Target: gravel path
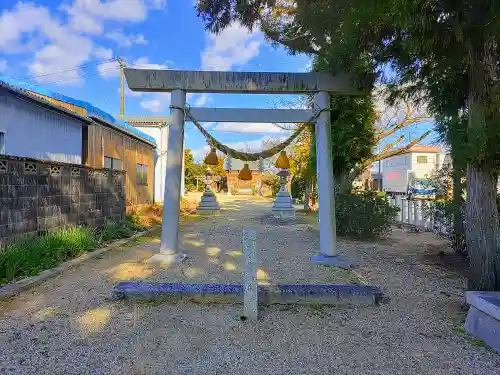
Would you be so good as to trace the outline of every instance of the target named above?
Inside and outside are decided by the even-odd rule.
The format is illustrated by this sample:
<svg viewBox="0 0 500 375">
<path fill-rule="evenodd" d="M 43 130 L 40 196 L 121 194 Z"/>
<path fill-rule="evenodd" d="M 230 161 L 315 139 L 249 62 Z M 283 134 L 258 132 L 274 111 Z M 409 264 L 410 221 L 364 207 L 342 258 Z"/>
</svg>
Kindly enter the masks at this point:
<svg viewBox="0 0 500 375">
<path fill-rule="evenodd" d="M 119 280 L 154 278 L 157 271 L 142 263 L 155 251 L 155 241 L 109 252 L 100 259 L 92 261 L 9 301 L 0 302 L 0 374 L 191 374 L 284 374 L 500 374 L 500 356 L 476 344 L 455 329 L 463 323 L 465 315 L 461 308 L 465 279 L 422 260 L 427 248 L 441 243 L 430 234 L 408 234 L 397 230 L 389 239 L 373 243 L 340 240 L 340 251 L 359 264 L 358 275 L 383 289 L 389 300 L 378 307 L 350 309 L 294 307 L 272 307 L 262 310 L 257 324 L 239 321 L 241 306 L 182 304 L 134 304 L 107 301 L 112 285 Z M 265 239 L 259 246 L 262 255 L 280 244 L 293 256 L 268 255 L 263 265 L 272 281 L 299 278 L 317 270 L 316 280 L 322 280 L 330 272 L 305 262 L 317 245 L 317 231 L 304 218 L 291 226 L 275 226 L 264 216 L 270 207 L 268 203 L 249 203 L 235 201 L 224 203 L 229 210 L 217 218 L 184 223 L 182 233 L 185 247 L 192 259 L 180 275 L 194 280 L 224 277 L 231 280 L 238 271 L 239 264 L 235 256 L 237 234 L 243 225 L 256 227 Z M 194 270 L 201 261 L 207 266 L 210 260 L 219 259 L 218 271 L 232 258 L 236 272 L 212 272 L 208 269 Z M 162 276 L 179 275 L 178 271 L 163 269 Z"/>
</svg>

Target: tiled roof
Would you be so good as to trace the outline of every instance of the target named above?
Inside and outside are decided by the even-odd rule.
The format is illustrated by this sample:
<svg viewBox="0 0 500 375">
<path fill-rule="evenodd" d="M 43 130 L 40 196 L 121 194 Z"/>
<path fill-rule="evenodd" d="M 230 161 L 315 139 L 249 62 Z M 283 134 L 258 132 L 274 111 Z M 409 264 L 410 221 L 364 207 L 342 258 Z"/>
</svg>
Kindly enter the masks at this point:
<svg viewBox="0 0 500 375">
<path fill-rule="evenodd" d="M 116 116 L 120 119 L 132 125 L 140 127 L 150 127 L 166 126 L 171 118 L 167 116 Z"/>
<path fill-rule="evenodd" d="M 432 146 L 420 145 L 416 145 L 411 147 L 407 150 L 407 153 L 417 152 L 432 153 L 440 153 L 441 151 L 441 147 L 439 146 Z"/>
<path fill-rule="evenodd" d="M 110 114 L 98 108 L 87 102 L 83 101 L 58 93 L 48 90 L 44 88 L 12 79 L 4 76 L 0 76 L 0 83 L 18 90 L 19 93 L 28 96 L 32 92 L 41 95 L 85 109 L 88 117 L 98 119 L 115 128 L 126 132 L 140 139 L 145 140 L 152 144 L 156 145 L 155 139 L 136 128 L 121 120 L 117 119 Z M 53 107 L 63 108 L 62 107 L 52 104 Z M 35 95 L 30 95 L 31 98 L 36 97 Z M 75 114 L 74 112 L 67 110 L 66 111 Z M 44 101 L 44 103 L 49 103 L 48 101 Z"/>
</svg>

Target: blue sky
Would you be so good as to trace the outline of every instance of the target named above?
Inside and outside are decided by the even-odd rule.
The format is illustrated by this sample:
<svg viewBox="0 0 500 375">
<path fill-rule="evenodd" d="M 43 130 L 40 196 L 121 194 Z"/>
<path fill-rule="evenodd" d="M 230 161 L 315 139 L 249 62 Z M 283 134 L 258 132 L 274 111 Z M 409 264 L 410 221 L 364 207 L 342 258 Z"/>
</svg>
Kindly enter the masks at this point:
<svg viewBox="0 0 500 375">
<path fill-rule="evenodd" d="M 285 71 L 294 72 L 307 71 L 309 64 L 308 56 L 290 56 L 282 48 L 276 49 L 265 42 L 261 33 L 257 31 L 251 33 L 238 25 L 234 25 L 219 35 L 211 35 L 205 32 L 201 20 L 197 18 L 194 6 L 195 0 L 42 0 L 34 1 L 0 0 L 0 74 L 12 77 L 49 88 L 67 95 L 88 101 L 106 111 L 116 115 L 119 111 L 119 72 L 116 61 L 99 63 L 120 56 L 131 66 L 150 68 L 265 71 Z M 267 124 L 242 125 L 238 124 L 207 124 L 215 137 L 238 148 L 245 147 L 258 148 L 264 138 L 285 136 L 277 128 Z M 192 95 L 189 99 L 190 105 L 221 107 L 274 107 L 283 101 L 279 97 L 270 95 Z M 169 94 L 155 93 L 133 93 L 127 90 L 125 114 L 130 115 L 168 115 Z M 192 124 L 187 124 L 186 135 L 186 147 L 196 150 L 197 157 L 202 157 L 205 141 Z M 297 98 L 287 97 L 292 101 Z"/>
</svg>

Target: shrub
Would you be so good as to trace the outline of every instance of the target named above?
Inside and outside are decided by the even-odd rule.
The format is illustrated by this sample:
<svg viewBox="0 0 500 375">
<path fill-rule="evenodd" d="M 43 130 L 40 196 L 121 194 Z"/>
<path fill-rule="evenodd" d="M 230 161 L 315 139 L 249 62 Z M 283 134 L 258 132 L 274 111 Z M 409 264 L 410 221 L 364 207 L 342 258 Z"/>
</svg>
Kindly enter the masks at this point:
<svg viewBox="0 0 500 375">
<path fill-rule="evenodd" d="M 306 181 L 304 179 L 296 178 L 295 175 L 292 179 L 291 184 L 291 195 L 292 197 L 300 200 L 301 202 L 304 198 L 305 194 Z"/>
<path fill-rule="evenodd" d="M 79 255 L 95 248 L 98 244 L 97 237 L 95 231 L 89 228 L 75 227 L 47 234 L 41 237 L 29 238 L 19 243 L 7 247 L 4 252 L 0 253 L 0 283 L 8 282 L 22 276 L 30 276 L 35 275 L 46 269 L 51 268 L 68 259 L 73 258 Z"/>
<path fill-rule="evenodd" d="M 140 218 L 137 214 L 133 213 L 127 215 L 125 220 L 120 222 L 113 222 L 111 221 L 106 223 L 101 232 L 101 241 L 107 242 L 118 239 L 125 238 L 129 237 L 139 230 L 144 229 L 140 223 Z"/>
<path fill-rule="evenodd" d="M 391 226 L 399 209 L 391 206 L 385 196 L 369 191 L 355 194 L 338 194 L 336 197 L 336 214 L 337 234 L 349 236 L 363 239 L 386 235 L 390 232 Z"/>
<path fill-rule="evenodd" d="M 266 173 L 263 177 L 262 179 L 262 183 L 270 188 L 272 192 L 272 195 L 275 196 L 279 191 L 281 186 L 279 177 L 275 174 L 270 173 Z"/>
</svg>

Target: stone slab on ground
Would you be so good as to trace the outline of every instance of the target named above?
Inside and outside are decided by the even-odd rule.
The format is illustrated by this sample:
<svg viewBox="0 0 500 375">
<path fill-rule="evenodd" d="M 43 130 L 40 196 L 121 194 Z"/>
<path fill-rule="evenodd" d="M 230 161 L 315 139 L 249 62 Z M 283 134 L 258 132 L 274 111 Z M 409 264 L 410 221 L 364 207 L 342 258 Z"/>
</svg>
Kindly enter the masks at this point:
<svg viewBox="0 0 500 375">
<path fill-rule="evenodd" d="M 470 307 L 465 324 L 465 331 L 477 338 L 481 339 L 489 346 L 499 353 L 500 353 L 500 292 L 489 292 L 467 291 L 466 294 L 467 303 L 470 304 Z"/>
<path fill-rule="evenodd" d="M 379 288 L 367 285 L 303 284 L 279 284 L 275 286 L 258 286 L 258 301 L 260 305 L 317 304 L 336 306 L 343 306 L 347 305 L 366 306 L 378 305 L 383 293 Z M 240 284 L 201 284 L 122 282 L 115 286 L 114 294 L 117 299 L 123 299 L 135 301 L 169 301 L 173 302 L 184 301 L 192 301 L 210 303 L 243 303 L 244 297 L 244 286 Z"/>
</svg>

